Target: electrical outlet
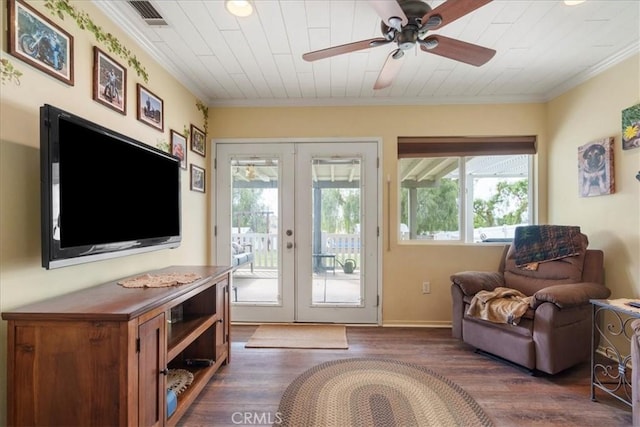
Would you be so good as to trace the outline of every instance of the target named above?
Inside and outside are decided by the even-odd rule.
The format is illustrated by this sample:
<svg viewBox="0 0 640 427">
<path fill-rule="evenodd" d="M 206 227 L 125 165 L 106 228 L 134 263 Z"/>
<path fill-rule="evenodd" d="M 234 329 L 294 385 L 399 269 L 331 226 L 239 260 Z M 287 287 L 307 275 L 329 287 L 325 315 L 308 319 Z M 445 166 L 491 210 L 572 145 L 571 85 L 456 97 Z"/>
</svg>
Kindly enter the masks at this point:
<svg viewBox="0 0 640 427">
<path fill-rule="evenodd" d="M 429 294 L 430 292 L 430 282 L 428 281 L 426 281 L 422 283 L 422 293 L 425 294 Z"/>
</svg>

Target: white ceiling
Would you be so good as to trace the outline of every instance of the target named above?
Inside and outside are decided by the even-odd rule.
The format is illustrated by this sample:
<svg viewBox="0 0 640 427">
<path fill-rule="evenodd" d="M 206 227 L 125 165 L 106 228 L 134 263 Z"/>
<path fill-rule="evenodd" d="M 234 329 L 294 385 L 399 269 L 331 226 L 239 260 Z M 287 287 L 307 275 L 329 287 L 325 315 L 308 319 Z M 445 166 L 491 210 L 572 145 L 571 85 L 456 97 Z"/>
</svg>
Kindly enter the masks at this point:
<svg viewBox="0 0 640 427">
<path fill-rule="evenodd" d="M 430 104 L 505 102 L 544 102 L 640 51 L 640 1 L 593 0 L 571 7 L 558 0 L 496 0 L 433 33 L 495 49 L 498 53 L 484 66 L 476 67 L 417 50 L 408 54 L 398 75 L 389 88 L 373 91 L 373 85 L 388 54 L 396 47 L 391 44 L 309 63 L 301 59 L 304 52 L 381 36 L 380 19 L 367 0 L 251 0 L 256 13 L 246 18 L 237 18 L 226 12 L 223 0 L 149 0 L 169 25 L 162 27 L 149 26 L 126 1 L 92 1 L 173 75 L 206 104 L 224 106 Z M 433 9 L 441 4 L 443 0 L 426 1 Z M 153 87 L 153 76 L 150 76 L 150 88 L 160 94 L 162 89 Z"/>
</svg>

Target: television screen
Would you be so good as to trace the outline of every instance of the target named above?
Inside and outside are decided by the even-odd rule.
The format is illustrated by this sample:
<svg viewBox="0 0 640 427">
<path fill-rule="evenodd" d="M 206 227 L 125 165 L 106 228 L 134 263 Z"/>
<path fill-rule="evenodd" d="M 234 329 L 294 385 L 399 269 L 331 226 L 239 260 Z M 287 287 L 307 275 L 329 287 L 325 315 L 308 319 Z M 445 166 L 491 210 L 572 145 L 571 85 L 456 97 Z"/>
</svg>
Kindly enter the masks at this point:
<svg viewBox="0 0 640 427">
<path fill-rule="evenodd" d="M 154 250 L 177 247 L 180 242 L 181 172 L 179 159 L 155 148 L 49 105 L 41 107 L 42 260 L 44 268 L 53 268 Z"/>
</svg>

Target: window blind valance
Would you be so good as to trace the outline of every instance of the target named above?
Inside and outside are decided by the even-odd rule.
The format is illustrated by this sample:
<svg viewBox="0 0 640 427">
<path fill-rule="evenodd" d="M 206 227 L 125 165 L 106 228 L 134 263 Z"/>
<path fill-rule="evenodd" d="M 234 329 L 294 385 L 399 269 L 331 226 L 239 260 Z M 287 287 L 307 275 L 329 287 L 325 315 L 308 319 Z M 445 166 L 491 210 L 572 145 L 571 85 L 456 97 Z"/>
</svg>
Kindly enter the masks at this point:
<svg viewBox="0 0 640 427">
<path fill-rule="evenodd" d="M 484 136 L 482 137 L 398 137 L 398 158 L 425 157 L 475 156 L 492 155 L 537 154 L 537 136 Z"/>
</svg>

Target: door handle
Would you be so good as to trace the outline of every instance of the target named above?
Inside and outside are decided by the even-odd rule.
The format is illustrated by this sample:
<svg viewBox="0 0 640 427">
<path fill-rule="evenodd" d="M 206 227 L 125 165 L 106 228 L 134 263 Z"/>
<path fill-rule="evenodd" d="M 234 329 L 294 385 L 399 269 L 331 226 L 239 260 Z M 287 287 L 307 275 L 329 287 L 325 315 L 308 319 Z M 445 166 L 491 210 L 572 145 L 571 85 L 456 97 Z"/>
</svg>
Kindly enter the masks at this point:
<svg viewBox="0 0 640 427">
<path fill-rule="evenodd" d="M 288 229 L 287 231 L 286 229 L 286 234 L 287 236 L 291 236 L 293 233 L 294 232 L 290 229 Z"/>
<path fill-rule="evenodd" d="M 286 247 L 288 249 L 292 249 L 293 247 L 293 243 L 291 242 L 287 242 Z"/>
</svg>

